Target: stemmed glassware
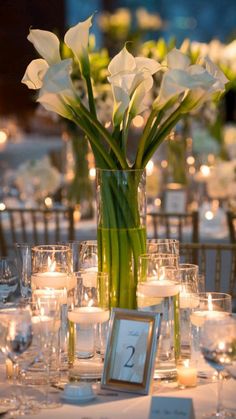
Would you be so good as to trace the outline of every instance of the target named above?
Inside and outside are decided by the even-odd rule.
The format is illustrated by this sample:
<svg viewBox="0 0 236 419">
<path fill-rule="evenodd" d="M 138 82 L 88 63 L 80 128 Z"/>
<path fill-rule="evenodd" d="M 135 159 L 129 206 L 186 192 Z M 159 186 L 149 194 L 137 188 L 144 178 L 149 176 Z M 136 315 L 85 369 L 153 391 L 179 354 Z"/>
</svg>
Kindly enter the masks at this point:
<svg viewBox="0 0 236 419">
<path fill-rule="evenodd" d="M 1 302 L 3 304 L 7 302 L 9 296 L 16 291 L 18 284 L 18 274 L 16 265 L 14 261 L 8 258 L 4 257 L 0 258 L 0 304 Z"/>
<path fill-rule="evenodd" d="M 218 386 L 216 411 L 210 414 L 211 415 L 206 414 L 205 417 L 225 418 L 230 417 L 235 417 L 235 415 L 229 411 L 224 409 L 222 403 L 222 388 L 223 378 L 222 374 L 223 370 L 233 375 L 233 370 L 235 373 L 236 347 L 236 319 L 230 316 L 228 316 L 222 319 L 207 320 L 204 324 L 202 330 L 200 347 L 201 345 L 201 351 L 206 361 L 216 370 Z"/>
<path fill-rule="evenodd" d="M 21 296 L 26 299 L 31 297 L 32 293 L 31 285 L 32 265 L 32 247 L 30 244 L 24 243 L 16 243 L 15 246 L 16 260 L 16 264 L 18 272 L 19 278 Z"/>
<path fill-rule="evenodd" d="M 13 379 L 16 384 L 20 384 L 18 380 L 19 373 L 18 369 L 18 365 L 23 354 L 27 351 L 31 344 L 33 339 L 33 332 L 31 312 L 30 307 L 9 305 L 0 309 L 0 349 L 5 356 L 13 362 Z M 15 415 L 20 416 L 31 413 L 37 413 L 32 409 L 32 405 L 20 394 L 16 395 L 16 400 L 20 402 L 18 409 L 13 411 Z"/>
</svg>

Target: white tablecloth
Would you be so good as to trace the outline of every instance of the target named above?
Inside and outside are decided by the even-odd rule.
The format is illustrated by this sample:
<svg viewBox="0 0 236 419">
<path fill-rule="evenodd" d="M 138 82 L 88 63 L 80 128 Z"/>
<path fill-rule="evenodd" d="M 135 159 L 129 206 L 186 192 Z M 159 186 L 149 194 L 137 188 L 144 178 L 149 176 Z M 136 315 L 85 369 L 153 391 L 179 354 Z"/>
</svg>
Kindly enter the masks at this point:
<svg viewBox="0 0 236 419">
<path fill-rule="evenodd" d="M 99 385 L 95 385 L 95 390 L 97 397 L 92 401 L 86 404 L 80 405 L 63 404 L 61 408 L 46 410 L 41 410 L 39 414 L 26 416 L 27 418 L 46 419 L 50 416 L 51 419 L 104 419 L 144 419 L 148 418 L 151 404 L 152 396 L 141 396 L 124 393 L 119 393 L 100 389 Z M 152 394 L 156 396 L 186 398 L 192 398 L 195 412 L 196 419 L 202 418 L 203 413 L 214 411 L 216 404 L 217 383 L 199 384 L 196 388 L 181 390 L 176 388 L 176 384 L 167 384 L 157 383 Z M 231 379 L 224 382 L 223 389 L 223 401 L 226 408 L 233 409 L 236 416 L 236 381 Z M 2 383 L 0 389 L 0 393 L 7 392 Z M 56 397 L 60 397 L 61 392 L 58 392 Z"/>
</svg>

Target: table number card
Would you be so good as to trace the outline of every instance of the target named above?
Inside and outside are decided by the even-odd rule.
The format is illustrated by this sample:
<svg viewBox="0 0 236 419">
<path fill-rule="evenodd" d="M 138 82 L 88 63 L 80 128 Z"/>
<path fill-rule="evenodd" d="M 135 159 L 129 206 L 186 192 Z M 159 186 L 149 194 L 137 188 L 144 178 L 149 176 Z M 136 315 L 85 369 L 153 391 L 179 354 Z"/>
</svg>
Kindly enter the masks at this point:
<svg viewBox="0 0 236 419">
<path fill-rule="evenodd" d="M 111 317 L 111 324 L 105 357 L 103 375 L 101 383 L 101 387 L 143 394 L 148 394 L 152 378 L 157 344 L 160 327 L 160 314 L 145 312 L 140 312 L 132 310 L 113 309 Z"/>
<path fill-rule="evenodd" d="M 193 406 L 192 399 L 188 398 L 163 397 L 153 396 L 152 399 L 149 417 L 149 419 L 195 419 L 195 416 Z"/>
</svg>

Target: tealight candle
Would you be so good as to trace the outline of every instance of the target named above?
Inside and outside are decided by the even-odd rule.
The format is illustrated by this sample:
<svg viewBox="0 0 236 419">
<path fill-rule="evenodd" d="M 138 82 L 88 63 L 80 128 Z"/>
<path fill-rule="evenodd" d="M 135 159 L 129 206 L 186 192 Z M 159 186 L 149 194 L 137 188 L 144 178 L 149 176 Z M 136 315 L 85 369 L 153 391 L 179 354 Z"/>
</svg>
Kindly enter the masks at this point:
<svg viewBox="0 0 236 419">
<path fill-rule="evenodd" d="M 138 289 L 139 293 L 146 296 L 151 297 L 171 297 L 176 295 L 179 293 L 180 285 L 172 281 L 166 279 L 162 279 L 160 280 L 152 280 L 142 283 L 139 284 Z"/>
<path fill-rule="evenodd" d="M 202 327 L 206 320 L 213 319 L 222 319 L 230 314 L 231 313 L 226 312 L 211 310 L 201 310 L 203 311 L 198 310 L 200 311 L 195 311 L 191 313 L 190 318 L 192 325 L 196 326 L 197 327 Z"/>
<path fill-rule="evenodd" d="M 109 320 L 109 316 L 110 314 L 109 310 L 105 310 L 99 307 L 95 307 L 93 306 L 89 307 L 85 306 L 87 307 L 77 307 L 72 311 L 69 312 L 68 315 L 69 320 L 75 323 L 90 324 L 103 323 Z"/>
<path fill-rule="evenodd" d="M 191 387 L 195 387 L 197 384 L 197 371 L 196 367 L 190 365 L 190 361 L 187 359 L 182 362 L 182 363 L 177 365 L 177 378 L 178 384 L 180 388 Z"/>
</svg>

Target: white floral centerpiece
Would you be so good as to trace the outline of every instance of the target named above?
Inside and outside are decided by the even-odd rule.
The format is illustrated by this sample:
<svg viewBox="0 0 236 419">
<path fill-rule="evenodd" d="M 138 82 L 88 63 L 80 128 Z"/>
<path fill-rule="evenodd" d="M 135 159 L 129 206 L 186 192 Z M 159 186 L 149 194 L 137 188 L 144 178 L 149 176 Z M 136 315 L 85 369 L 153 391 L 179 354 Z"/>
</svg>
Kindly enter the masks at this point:
<svg viewBox="0 0 236 419">
<path fill-rule="evenodd" d="M 58 170 L 52 165 L 48 156 L 45 156 L 41 159 L 35 159 L 29 160 L 21 164 L 15 173 L 15 182 L 21 194 L 25 198 L 30 199 L 34 202 L 40 202 L 49 195 L 55 194 L 60 187 L 62 183 L 62 176 Z"/>
<path fill-rule="evenodd" d="M 176 124 L 185 114 L 198 108 L 204 103 L 217 98 L 224 92 L 227 79 L 223 73 L 208 57 L 204 57 L 192 66 L 188 56 L 176 48 L 168 53 L 164 61 L 160 63 L 153 59 L 142 57 L 134 57 L 125 46 L 108 64 L 108 79 L 113 97 L 113 117 L 109 128 L 105 128 L 97 116 L 96 103 L 91 75 L 88 47 L 90 29 L 93 16 L 67 30 L 64 41 L 71 52 L 71 59 L 61 59 L 60 42 L 56 35 L 50 32 L 31 28 L 28 38 L 42 57 L 34 60 L 29 64 L 22 80 L 29 88 L 39 90 L 37 101 L 47 109 L 71 120 L 79 126 L 88 138 L 95 158 L 96 167 L 102 171 L 100 192 L 102 199 L 100 206 L 103 216 L 98 225 L 98 237 L 99 269 L 110 272 L 111 302 L 112 306 L 134 307 L 137 272 L 138 256 L 146 250 L 146 233 L 140 221 L 138 194 L 140 178 L 148 162 L 158 147 L 169 134 Z M 131 162 L 127 153 L 131 122 L 139 113 L 144 113 L 145 125 L 137 145 L 136 152 Z M 72 67 L 79 62 L 80 71 L 87 87 L 87 96 L 80 97 L 71 77 Z M 153 86 L 153 76 L 158 73 L 162 77 L 158 95 L 152 103 L 146 101 Z M 124 172 L 126 177 L 119 183 L 114 176 L 109 186 L 105 180 L 104 173 L 109 170 Z M 129 273 L 133 268 L 134 276 Z"/>
</svg>

